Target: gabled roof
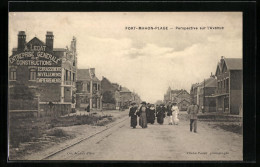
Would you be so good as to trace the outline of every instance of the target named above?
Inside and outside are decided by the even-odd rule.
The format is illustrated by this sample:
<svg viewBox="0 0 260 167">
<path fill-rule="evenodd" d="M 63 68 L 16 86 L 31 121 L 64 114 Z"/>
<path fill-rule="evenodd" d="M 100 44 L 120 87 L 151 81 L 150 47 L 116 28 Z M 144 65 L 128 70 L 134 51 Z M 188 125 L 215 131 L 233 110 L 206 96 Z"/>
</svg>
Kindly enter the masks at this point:
<svg viewBox="0 0 260 167">
<path fill-rule="evenodd" d="M 184 98 L 185 99 L 182 99 L 179 103 L 183 102 L 184 101 L 188 101 L 186 102 L 191 103 L 189 101 Z"/>
<path fill-rule="evenodd" d="M 215 75 L 217 75 L 218 68 L 219 69 L 221 73 L 222 73 L 224 65 L 226 64 L 227 69 L 230 70 L 242 70 L 242 58 L 223 58 L 217 65 L 217 66 L 216 70 Z"/>
<path fill-rule="evenodd" d="M 186 92 L 188 94 L 189 94 L 186 90 L 182 90 L 175 96 L 177 97 L 183 93 Z"/>
<path fill-rule="evenodd" d="M 91 80 L 90 72 L 89 69 L 77 69 L 77 80 Z M 95 76 L 91 79 L 94 81 L 101 81 Z"/>
<path fill-rule="evenodd" d="M 225 63 L 226 63 L 228 71 L 229 70 L 242 70 L 242 59 L 240 58 L 224 58 Z"/>
<path fill-rule="evenodd" d="M 36 37 L 35 37 L 28 42 L 25 44 L 27 45 L 31 43 L 37 43 L 39 45 L 45 45 L 45 43 Z"/>
</svg>

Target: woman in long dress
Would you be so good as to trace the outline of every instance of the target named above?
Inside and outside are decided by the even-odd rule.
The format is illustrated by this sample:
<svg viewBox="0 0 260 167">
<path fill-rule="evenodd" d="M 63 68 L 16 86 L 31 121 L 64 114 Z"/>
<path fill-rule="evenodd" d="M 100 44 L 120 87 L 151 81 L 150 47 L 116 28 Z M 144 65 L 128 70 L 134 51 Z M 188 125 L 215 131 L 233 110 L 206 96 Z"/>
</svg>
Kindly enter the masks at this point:
<svg viewBox="0 0 260 167">
<path fill-rule="evenodd" d="M 178 125 L 179 121 L 178 117 L 179 111 L 177 104 L 178 103 L 173 103 L 173 105 L 171 109 L 173 113 L 172 112 L 173 116 L 173 121 L 174 125 Z"/>
<path fill-rule="evenodd" d="M 129 117 L 131 117 L 130 126 L 134 128 L 136 128 L 137 124 L 137 115 L 136 114 L 137 110 L 137 106 L 136 105 L 135 107 L 136 103 L 131 103 L 131 105 L 129 113 Z"/>
<path fill-rule="evenodd" d="M 142 102 L 141 104 L 142 104 L 138 113 L 139 119 L 139 125 L 143 128 L 147 128 L 147 113 L 146 102 Z"/>
<path fill-rule="evenodd" d="M 163 124 L 164 123 L 165 113 L 165 108 L 163 104 L 162 103 L 158 109 L 158 111 L 156 111 L 157 121 L 159 124 Z"/>
<path fill-rule="evenodd" d="M 150 104 L 152 105 L 148 108 L 147 113 L 147 123 L 149 123 L 154 124 L 155 120 L 155 108 L 153 104 Z"/>
</svg>

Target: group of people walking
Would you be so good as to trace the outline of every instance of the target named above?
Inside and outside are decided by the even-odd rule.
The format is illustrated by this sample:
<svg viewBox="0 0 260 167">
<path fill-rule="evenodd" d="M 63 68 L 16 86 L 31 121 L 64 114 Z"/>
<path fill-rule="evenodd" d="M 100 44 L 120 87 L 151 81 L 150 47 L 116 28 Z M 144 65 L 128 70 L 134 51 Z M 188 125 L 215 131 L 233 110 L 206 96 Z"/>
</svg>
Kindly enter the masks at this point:
<svg viewBox="0 0 260 167">
<path fill-rule="evenodd" d="M 166 105 L 162 104 L 158 105 L 151 104 L 144 102 L 143 101 L 139 107 L 135 102 L 132 102 L 131 105 L 129 112 L 129 117 L 131 117 L 130 126 L 134 128 L 136 128 L 137 124 L 137 120 L 139 116 L 139 125 L 143 128 L 147 128 L 148 126 L 147 125 L 148 123 L 153 124 L 155 123 L 155 119 L 157 119 L 157 123 L 161 125 L 165 122 L 164 121 L 165 117 L 168 117 L 168 124 L 171 125 L 178 125 L 179 121 L 178 117 L 179 111 L 178 107 L 176 102 L 169 103 Z M 193 132 L 197 133 L 197 116 L 199 109 L 198 105 L 196 105 L 193 101 L 192 104 L 188 107 L 187 112 L 189 114 L 190 122 L 190 132 L 195 131 Z"/>
<path fill-rule="evenodd" d="M 179 120 L 178 118 L 179 110 L 177 104 L 178 103 L 169 103 L 166 107 L 164 104 L 158 105 L 151 104 L 144 102 L 143 101 L 139 107 L 134 101 L 131 105 L 129 113 L 129 117 L 131 117 L 131 127 L 136 128 L 137 124 L 137 119 L 139 116 L 139 125 L 143 128 L 147 128 L 147 125 L 148 123 L 153 124 L 155 123 L 155 119 L 157 118 L 157 122 L 158 124 L 162 124 L 164 123 L 164 119 L 167 115 L 169 120 L 169 125 L 178 125 Z"/>
</svg>

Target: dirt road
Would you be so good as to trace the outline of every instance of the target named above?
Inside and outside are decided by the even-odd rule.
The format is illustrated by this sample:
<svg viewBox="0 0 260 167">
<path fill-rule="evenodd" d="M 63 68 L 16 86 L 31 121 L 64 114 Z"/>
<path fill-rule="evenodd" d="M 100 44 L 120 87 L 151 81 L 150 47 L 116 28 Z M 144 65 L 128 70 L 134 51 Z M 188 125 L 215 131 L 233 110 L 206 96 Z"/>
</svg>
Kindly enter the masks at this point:
<svg viewBox="0 0 260 167">
<path fill-rule="evenodd" d="M 107 130 L 99 134 L 48 158 L 48 160 L 169 160 L 173 161 L 180 160 L 242 160 L 242 135 L 237 134 L 219 129 L 211 129 L 206 123 L 198 122 L 198 133 L 189 132 L 189 121 L 181 121 L 179 125 L 168 125 L 166 118 L 164 125 L 155 124 L 153 125 L 148 124 L 148 129 L 143 129 L 139 127 L 135 129 L 129 128 L 129 123 L 130 119 L 126 119 L 126 120 Z"/>
</svg>

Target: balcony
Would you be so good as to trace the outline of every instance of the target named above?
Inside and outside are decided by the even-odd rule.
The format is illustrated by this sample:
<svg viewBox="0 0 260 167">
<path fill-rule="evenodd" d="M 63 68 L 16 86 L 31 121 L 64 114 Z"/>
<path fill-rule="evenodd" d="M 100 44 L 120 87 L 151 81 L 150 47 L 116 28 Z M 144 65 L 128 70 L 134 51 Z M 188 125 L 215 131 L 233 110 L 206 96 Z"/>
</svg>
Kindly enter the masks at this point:
<svg viewBox="0 0 260 167">
<path fill-rule="evenodd" d="M 64 81 L 63 84 L 65 86 L 76 86 L 76 82 L 70 81 Z"/>
<path fill-rule="evenodd" d="M 216 94 L 225 94 L 229 93 L 229 89 L 227 88 L 223 89 L 218 89 L 216 90 Z"/>
</svg>

